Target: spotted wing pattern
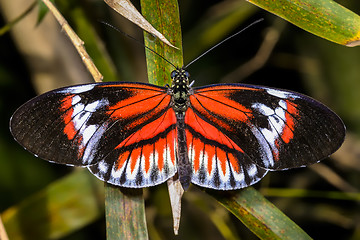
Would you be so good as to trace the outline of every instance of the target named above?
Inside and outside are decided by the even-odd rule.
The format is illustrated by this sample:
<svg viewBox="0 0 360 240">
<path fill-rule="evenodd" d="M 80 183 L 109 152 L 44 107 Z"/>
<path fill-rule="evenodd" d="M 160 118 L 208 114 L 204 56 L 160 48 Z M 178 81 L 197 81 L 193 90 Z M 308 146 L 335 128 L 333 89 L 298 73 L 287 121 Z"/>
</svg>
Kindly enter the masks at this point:
<svg viewBox="0 0 360 240">
<path fill-rule="evenodd" d="M 319 161 L 328 156 L 339 148 L 344 139 L 345 131 L 344 125 L 339 117 L 325 106 L 314 100 L 298 93 L 271 88 L 237 84 L 222 84 L 196 88 L 190 98 L 190 107 L 187 111 L 185 118 L 189 157 L 193 165 L 193 175 L 192 182 L 201 186 L 224 190 L 241 188 L 253 184 L 259 180 L 266 174 L 267 170 L 280 170 L 308 165 Z"/>
<path fill-rule="evenodd" d="M 78 166 L 87 166 L 99 178 L 110 183 L 127 187 L 142 187 L 155 185 L 165 181 L 176 173 L 175 153 L 176 149 L 176 115 L 170 106 L 171 96 L 167 94 L 167 89 L 147 84 L 133 83 L 98 83 L 69 87 L 55 90 L 39 96 L 26 103 L 16 111 L 11 120 L 11 131 L 16 140 L 29 151 L 46 160 L 59 163 Z"/>
</svg>

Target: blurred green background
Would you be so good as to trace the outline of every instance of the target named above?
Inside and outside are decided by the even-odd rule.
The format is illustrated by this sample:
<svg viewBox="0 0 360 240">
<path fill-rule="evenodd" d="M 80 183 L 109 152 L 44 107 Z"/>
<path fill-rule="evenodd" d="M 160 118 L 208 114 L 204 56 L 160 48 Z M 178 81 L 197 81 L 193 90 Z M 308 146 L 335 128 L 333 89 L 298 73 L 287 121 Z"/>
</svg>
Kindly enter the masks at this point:
<svg viewBox="0 0 360 240">
<path fill-rule="evenodd" d="M 360 186 L 360 48 L 349 48 L 332 43 L 311 34 L 245 1 L 192 1 L 184 0 L 179 2 L 183 34 L 184 63 L 187 63 L 224 38 L 260 18 L 266 19 L 237 37 L 230 40 L 191 65 L 188 69 L 196 86 L 224 82 L 238 82 L 284 88 L 307 94 L 324 103 L 340 115 L 347 127 L 348 133 L 344 146 L 330 158 L 311 167 L 281 172 L 271 172 L 255 187 L 311 236 L 315 239 L 360 239 L 360 200 L 352 198 L 349 192 L 359 192 Z M 8 124 L 11 115 L 21 104 L 40 93 L 62 86 L 92 81 L 73 47 L 50 13 L 39 23 L 37 7 L 15 25 L 12 31 L 0 36 L 0 213 L 26 200 L 56 180 L 72 172 L 73 168 L 48 163 L 32 156 L 14 141 L 9 131 Z M 147 82 L 144 48 L 98 21 L 105 21 L 142 41 L 142 30 L 117 14 L 102 1 L 86 0 L 59 1 L 55 4 L 84 42 L 88 52 L 98 66 L 106 81 L 130 81 Z M 220 206 L 211 198 L 194 186 L 184 195 L 182 216 L 179 237 L 173 237 L 171 213 L 166 184 L 145 189 L 146 213 L 150 239 L 257 239 L 254 235 L 234 217 Z M 101 196 L 97 209 L 87 209 L 95 212 L 92 223 L 66 235 L 62 239 L 105 239 L 105 223 Z M 0 0 L 0 26 L 22 14 L 32 3 L 22 0 Z M 337 1 L 356 13 L 360 13 L 360 2 Z M 227 227 L 219 226 L 218 222 L 225 222 Z M 292 189 L 304 189 L 299 194 Z M 29 233 L 26 239 L 35 239 Z M 140 3 L 133 1 L 138 9 Z M 97 181 L 94 176 L 91 181 Z"/>
</svg>

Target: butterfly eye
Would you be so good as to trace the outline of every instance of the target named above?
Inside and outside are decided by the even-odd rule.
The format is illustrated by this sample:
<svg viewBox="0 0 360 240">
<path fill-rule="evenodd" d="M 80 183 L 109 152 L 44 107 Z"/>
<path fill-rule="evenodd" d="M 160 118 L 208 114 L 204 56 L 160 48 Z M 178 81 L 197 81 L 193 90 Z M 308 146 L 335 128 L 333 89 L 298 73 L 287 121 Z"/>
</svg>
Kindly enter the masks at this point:
<svg viewBox="0 0 360 240">
<path fill-rule="evenodd" d="M 190 78 L 190 76 L 189 72 L 185 71 L 184 75 L 185 75 L 186 78 Z"/>
<path fill-rule="evenodd" d="M 177 70 L 173 70 L 171 73 L 171 78 L 174 79 L 175 78 L 177 74 Z"/>
</svg>

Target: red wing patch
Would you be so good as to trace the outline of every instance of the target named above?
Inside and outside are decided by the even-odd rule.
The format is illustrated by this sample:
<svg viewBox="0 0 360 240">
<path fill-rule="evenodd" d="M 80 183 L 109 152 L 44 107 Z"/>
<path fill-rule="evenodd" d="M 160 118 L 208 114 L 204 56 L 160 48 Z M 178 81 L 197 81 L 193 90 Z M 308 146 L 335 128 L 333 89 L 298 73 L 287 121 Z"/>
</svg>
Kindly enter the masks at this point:
<svg viewBox="0 0 360 240">
<path fill-rule="evenodd" d="M 229 119 L 235 121 L 248 122 L 251 117 L 252 119 L 252 111 L 248 108 L 240 103 L 230 99 L 228 96 L 231 92 L 229 89 L 220 89 L 216 91 L 211 91 L 209 87 L 209 90 L 205 91 L 197 91 L 196 94 L 190 96 L 190 100 L 191 104 L 202 116 L 206 116 L 206 118 L 219 124 L 221 124 L 221 127 L 229 131 L 233 131 L 233 126 L 230 124 L 228 124 L 224 121 L 218 121 L 215 116 L 216 114 L 218 118 Z M 209 105 L 212 108 L 208 108 Z"/>
<path fill-rule="evenodd" d="M 225 190 L 242 188 L 249 185 L 253 184 L 259 180 L 265 175 L 267 171 L 256 166 L 240 147 L 227 136 L 212 125 L 204 120 L 199 116 L 194 113 L 192 109 L 187 109 L 185 117 L 186 135 L 189 158 L 193 168 L 192 183 L 202 186 L 217 189 Z"/>
<path fill-rule="evenodd" d="M 340 146 L 344 138 L 344 127 L 340 118 L 323 105 L 306 96 L 293 92 L 270 88 L 236 84 L 222 84 L 196 88 L 190 98 L 191 107 L 197 116 L 213 126 L 238 146 L 248 158 L 259 167 L 270 170 L 284 169 L 308 165 L 328 156 Z"/>
<path fill-rule="evenodd" d="M 170 108 L 169 110 L 157 119 L 145 125 L 141 128 L 133 133 L 116 146 L 112 153 L 107 156 L 96 165 L 89 167 L 90 171 L 94 173 L 99 178 L 113 184 L 128 187 L 132 187 L 136 188 L 156 185 L 165 181 L 176 173 L 177 167 L 175 160 L 176 150 L 176 119 L 174 111 Z"/>
</svg>

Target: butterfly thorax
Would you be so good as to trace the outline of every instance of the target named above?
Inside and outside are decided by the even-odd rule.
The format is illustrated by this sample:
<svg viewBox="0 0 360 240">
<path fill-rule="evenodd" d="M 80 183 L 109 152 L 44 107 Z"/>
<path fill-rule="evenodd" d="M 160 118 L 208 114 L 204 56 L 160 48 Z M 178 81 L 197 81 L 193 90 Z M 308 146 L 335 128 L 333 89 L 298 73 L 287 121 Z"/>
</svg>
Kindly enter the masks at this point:
<svg viewBox="0 0 360 240">
<path fill-rule="evenodd" d="M 177 171 L 180 182 L 184 190 L 187 190 L 190 184 L 191 180 L 192 170 L 188 154 L 186 145 L 185 120 L 185 113 L 189 105 L 190 86 L 189 85 L 189 73 L 182 68 L 178 68 L 171 73 L 172 83 L 170 90 L 172 97 L 172 107 L 176 114 L 177 124 L 176 122 L 177 132 L 177 158 Z"/>
<path fill-rule="evenodd" d="M 189 93 L 190 89 L 189 84 L 189 78 L 190 76 L 188 72 L 181 68 L 177 68 L 176 70 L 172 71 L 171 75 L 172 81 L 171 90 L 173 98 L 173 109 L 174 109 L 176 113 L 184 113 L 187 108 L 188 108 L 189 103 Z"/>
</svg>

